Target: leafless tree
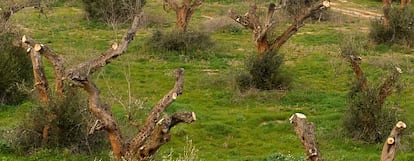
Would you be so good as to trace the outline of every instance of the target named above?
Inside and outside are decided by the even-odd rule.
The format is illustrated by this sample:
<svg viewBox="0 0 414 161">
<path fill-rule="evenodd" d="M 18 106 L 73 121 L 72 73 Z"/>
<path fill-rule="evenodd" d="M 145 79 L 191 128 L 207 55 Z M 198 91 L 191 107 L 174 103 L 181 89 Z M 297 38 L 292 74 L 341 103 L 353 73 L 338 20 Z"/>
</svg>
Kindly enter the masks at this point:
<svg viewBox="0 0 414 161">
<path fill-rule="evenodd" d="M 43 67 L 43 62 L 42 58 L 46 58 L 52 64 L 55 78 L 55 90 L 59 93 L 64 94 L 64 82 L 70 82 L 75 85 L 68 88 L 80 87 L 85 90 L 89 95 L 88 104 L 90 111 L 94 114 L 97 119 L 96 123 L 90 130 L 91 135 L 95 130 L 105 130 L 108 134 L 114 155 L 118 161 L 123 159 L 132 160 L 148 160 L 158 149 L 162 145 L 170 140 L 170 131 L 172 127 L 181 122 L 190 123 L 196 120 L 194 112 L 180 112 L 169 115 L 162 115 L 166 108 L 177 99 L 177 97 L 183 93 L 184 79 L 184 69 L 180 68 L 175 70 L 175 85 L 152 109 L 144 124 L 136 135 L 129 141 L 123 137 L 119 126 L 109 106 L 101 102 L 100 94 L 100 90 L 93 82 L 90 77 L 94 73 L 108 64 L 117 57 L 123 55 L 126 51 L 130 43 L 133 39 L 142 20 L 143 14 L 141 7 L 137 7 L 131 25 L 119 43 L 115 42 L 105 51 L 98 56 L 73 67 L 67 70 L 64 65 L 64 58 L 42 43 L 28 36 L 23 36 L 21 40 L 15 42 L 15 44 L 25 49 L 31 57 L 35 79 L 35 86 L 39 92 L 41 101 L 47 103 L 50 95 L 50 91 Z M 42 134 L 47 136 L 47 131 Z"/>
</svg>

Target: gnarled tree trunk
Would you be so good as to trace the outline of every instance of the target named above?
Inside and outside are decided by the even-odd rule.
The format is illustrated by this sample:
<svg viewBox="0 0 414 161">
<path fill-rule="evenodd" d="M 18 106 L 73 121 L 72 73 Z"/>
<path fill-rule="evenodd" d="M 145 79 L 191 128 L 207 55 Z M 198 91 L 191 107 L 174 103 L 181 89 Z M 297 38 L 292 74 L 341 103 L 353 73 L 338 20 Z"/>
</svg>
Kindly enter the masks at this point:
<svg viewBox="0 0 414 161">
<path fill-rule="evenodd" d="M 100 100 L 100 90 L 90 79 L 90 75 L 97 71 L 125 52 L 129 44 L 133 40 L 143 16 L 142 10 L 138 10 L 130 27 L 123 37 L 122 42 L 112 44 L 111 47 L 99 56 L 78 65 L 66 71 L 63 64 L 63 58 L 56 54 L 45 45 L 27 36 L 25 36 L 16 44 L 24 48 L 32 53 L 33 66 L 37 65 L 35 69 L 38 76 L 46 76 L 43 70 L 43 66 L 39 60 L 41 55 L 45 56 L 52 64 L 54 68 L 55 79 L 57 89 L 61 89 L 63 94 L 63 80 L 69 80 L 75 82 L 89 94 L 88 103 L 89 108 L 98 119 L 93 127 L 90 131 L 91 134 L 96 130 L 105 130 L 108 134 L 109 139 L 113 151 L 117 161 L 124 159 L 128 159 L 148 160 L 158 149 L 162 145 L 170 140 L 170 136 L 169 132 L 172 127 L 181 122 L 190 123 L 196 120 L 194 112 L 186 112 L 176 113 L 171 116 L 160 117 L 167 107 L 177 99 L 177 97 L 183 93 L 184 77 L 184 69 L 180 68 L 175 70 L 176 82 L 173 89 L 165 95 L 153 109 L 147 119 L 146 123 L 140 129 L 136 137 L 130 142 L 124 140 L 119 127 L 108 105 L 102 104 Z M 40 87 L 45 87 L 46 92 L 48 87 L 42 82 L 38 80 Z M 47 132 L 50 129 L 45 128 Z"/>
</svg>

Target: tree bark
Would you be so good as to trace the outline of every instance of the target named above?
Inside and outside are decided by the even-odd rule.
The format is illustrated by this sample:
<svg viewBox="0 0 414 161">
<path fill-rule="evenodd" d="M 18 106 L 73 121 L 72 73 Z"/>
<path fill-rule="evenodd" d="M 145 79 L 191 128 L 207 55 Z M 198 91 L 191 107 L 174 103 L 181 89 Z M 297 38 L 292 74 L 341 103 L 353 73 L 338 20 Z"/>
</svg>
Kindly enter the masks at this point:
<svg viewBox="0 0 414 161">
<path fill-rule="evenodd" d="M 18 4 L 17 2 L 14 6 L 10 6 L 7 10 L 6 8 L 3 12 L 0 12 L 0 31 L 5 30 L 6 28 L 7 23 L 12 15 L 25 8 L 30 7 L 36 7 L 40 10 L 42 11 L 42 9 L 40 3 L 40 2 L 30 0 L 30 1 Z"/>
<path fill-rule="evenodd" d="M 252 30 L 253 37 L 259 56 L 268 51 L 273 50 L 277 50 L 292 36 L 302 27 L 304 26 L 304 21 L 306 20 L 314 14 L 320 12 L 329 7 L 329 1 L 324 1 L 322 3 L 309 7 L 304 14 L 297 16 L 291 26 L 275 39 L 273 40 L 269 40 L 268 34 L 273 27 L 275 23 L 273 19 L 275 12 L 279 7 L 272 3 L 268 7 L 268 11 L 264 23 L 260 23 L 259 17 L 256 11 L 257 7 L 255 4 L 251 5 L 248 12 L 244 15 L 237 14 L 232 10 L 229 11 L 229 17 L 235 21 L 243 26 Z"/>
<path fill-rule="evenodd" d="M 199 6 L 200 7 L 204 0 L 182 0 L 182 4 L 183 5 L 179 6 L 176 1 L 172 0 L 164 0 L 164 2 L 169 4 L 170 8 L 174 10 L 176 13 L 176 28 L 181 32 L 186 32 L 188 28 L 188 25 L 192 15 L 194 14 L 195 8 L 196 10 Z"/>
<path fill-rule="evenodd" d="M 42 61 L 41 57 L 40 52 L 35 50 L 33 47 L 29 47 L 29 48 L 25 50 L 29 51 L 32 63 L 34 77 L 35 87 L 37 90 L 39 94 L 40 102 L 45 105 L 48 104 L 49 100 L 49 95 L 48 88 L 49 90 L 48 83 L 44 70 Z"/>
<path fill-rule="evenodd" d="M 397 151 L 399 146 L 402 133 L 406 128 L 407 127 L 405 123 L 401 121 L 400 120 L 392 130 L 389 135 L 383 146 L 381 157 L 381 161 L 394 161 Z"/>
<path fill-rule="evenodd" d="M 314 133 L 314 128 L 315 128 L 313 123 L 308 123 L 306 120 L 306 116 L 303 114 L 299 113 L 295 113 L 289 119 L 291 124 L 293 124 L 296 133 L 301 141 L 304 148 L 307 156 L 307 160 L 312 161 L 323 161 L 323 159 L 319 151 L 317 142 Z"/>
</svg>

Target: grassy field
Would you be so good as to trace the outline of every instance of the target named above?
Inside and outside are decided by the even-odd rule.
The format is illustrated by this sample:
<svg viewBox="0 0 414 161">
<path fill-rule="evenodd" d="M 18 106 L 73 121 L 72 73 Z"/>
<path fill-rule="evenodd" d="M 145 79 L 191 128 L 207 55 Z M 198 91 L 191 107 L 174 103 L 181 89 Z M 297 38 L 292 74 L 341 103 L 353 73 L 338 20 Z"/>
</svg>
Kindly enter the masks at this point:
<svg viewBox="0 0 414 161">
<path fill-rule="evenodd" d="M 322 155 L 327 161 L 370 161 L 379 160 L 383 144 L 369 144 L 353 140 L 343 135 L 342 122 L 342 115 L 346 109 L 346 97 L 353 74 L 346 61 L 341 58 L 339 48 L 342 41 L 349 41 L 353 36 L 364 46 L 362 67 L 368 78 L 370 83 L 380 82 L 388 72 L 391 65 L 398 65 L 403 69 L 402 82 L 406 85 L 403 90 L 388 99 L 387 104 L 398 109 L 401 116 L 409 127 L 402 140 L 401 150 L 396 160 L 407 161 L 414 159 L 414 150 L 411 146 L 414 140 L 414 134 L 411 126 L 414 122 L 414 104 L 413 85 L 414 81 L 412 65 L 414 61 L 412 49 L 396 46 L 375 45 L 367 39 L 370 20 L 345 16 L 334 12 L 334 19 L 326 22 L 316 22 L 308 23 L 282 47 L 281 51 L 285 56 L 286 61 L 283 67 L 293 78 L 291 91 L 258 91 L 252 90 L 242 94 L 237 90 L 234 78 L 243 68 L 244 59 L 256 52 L 249 29 L 242 29 L 238 32 L 214 31 L 210 33 L 217 45 L 205 59 L 190 59 L 185 56 L 170 56 L 166 59 L 160 58 L 163 53 L 151 53 L 145 50 L 145 41 L 155 29 L 170 30 L 174 27 L 175 16 L 172 11 L 164 12 L 160 1 L 151 1 L 144 7 L 147 13 L 157 14 L 164 23 L 161 27 L 140 28 L 126 55 L 120 57 L 95 75 L 95 81 L 101 89 L 105 101 L 112 103 L 113 111 L 118 118 L 122 118 L 126 111 L 111 97 L 111 93 L 126 99 L 128 95 L 125 74 L 130 70 L 133 99 L 143 101 L 144 115 L 173 85 L 172 70 L 181 67 L 185 68 L 185 89 L 183 95 L 177 99 L 175 103 L 168 108 L 167 113 L 188 110 L 197 113 L 197 121 L 188 125 L 180 125 L 172 129 L 172 141 L 162 147 L 157 154 L 157 161 L 172 153 L 174 157 L 180 156 L 190 140 L 196 149 L 200 160 L 213 161 L 218 160 L 241 161 L 262 160 L 275 153 L 303 157 L 304 151 L 288 119 L 293 113 L 300 112 L 308 115 L 308 120 L 316 124 L 316 135 Z M 109 42 L 122 36 L 125 26 L 115 34 L 111 27 L 85 20 L 83 11 L 77 5 L 66 7 L 61 6 L 53 8 L 45 18 L 32 9 L 23 10 L 14 16 L 12 21 L 24 29 L 25 33 L 46 44 L 64 57 L 68 66 L 77 64 L 97 55 L 109 46 Z M 0 151 L 0 160 L 109 160 L 110 148 L 99 155 L 94 156 L 69 154 L 62 150 L 43 150 L 30 156 L 21 156 L 5 151 Z M 248 3 L 219 3 L 215 1 L 207 1 L 195 14 L 190 25 L 191 30 L 202 29 L 201 24 L 211 18 L 225 17 L 228 9 L 234 8 L 247 11 Z M 0 132 L 4 133 L 15 128 L 21 119 L 34 105 L 29 101 L 17 106 L 0 106 Z M 371 0 L 365 0 L 356 7 L 380 8 L 382 3 Z M 276 32 L 281 32 L 288 26 L 287 22 L 277 25 Z M 0 146 L 6 146 L 8 141 L 0 140 Z M 50 66 L 46 70 L 52 74 Z M 263 6 L 267 3 L 259 2 Z"/>
</svg>

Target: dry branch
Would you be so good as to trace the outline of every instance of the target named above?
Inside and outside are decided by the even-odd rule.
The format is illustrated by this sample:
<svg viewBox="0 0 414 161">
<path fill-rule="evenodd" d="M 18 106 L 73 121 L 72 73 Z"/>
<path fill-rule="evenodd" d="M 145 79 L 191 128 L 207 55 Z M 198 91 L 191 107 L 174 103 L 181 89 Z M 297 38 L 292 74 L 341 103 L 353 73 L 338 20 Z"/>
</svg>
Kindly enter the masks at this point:
<svg viewBox="0 0 414 161">
<path fill-rule="evenodd" d="M 405 123 L 401 121 L 399 121 L 392 130 L 389 135 L 387 139 L 384 144 L 381 156 L 381 161 L 394 161 L 400 142 L 402 131 L 404 131 L 406 128 L 407 127 Z"/>
<path fill-rule="evenodd" d="M 172 116 L 166 115 L 157 123 L 157 127 L 156 128 L 153 132 L 148 139 L 148 140 L 145 145 L 140 147 L 138 153 L 138 160 L 147 160 L 164 144 L 171 140 L 170 130 L 171 128 L 179 123 L 183 122 L 186 123 L 190 123 L 194 121 L 196 121 L 195 113 L 193 112 L 180 112 L 178 113 L 174 113 Z"/>
<path fill-rule="evenodd" d="M 142 22 L 143 16 L 143 12 L 140 12 L 135 15 L 132 23 L 131 26 L 125 34 L 122 39 L 121 43 L 114 48 L 114 45 L 113 45 L 98 57 L 92 59 L 83 63 L 82 63 L 75 67 L 68 70 L 67 75 L 68 78 L 72 80 L 79 81 L 79 82 L 87 80 L 89 75 L 90 75 L 111 62 L 112 60 L 121 55 L 126 51 L 129 44 L 133 39 L 139 26 Z"/>
<path fill-rule="evenodd" d="M 10 6 L 9 8 L 4 10 L 5 11 L 0 10 L 0 31 L 5 29 L 7 23 L 13 14 L 14 14 L 25 8 L 29 7 L 33 7 L 38 8 L 41 12 L 43 11 L 41 7 L 41 5 L 39 1 L 35 1 L 31 0 L 23 3 L 17 3 L 13 5 L 15 6 Z"/>
<path fill-rule="evenodd" d="M 176 82 L 173 89 L 166 94 L 157 104 L 151 111 L 144 125 L 139 131 L 137 136 L 131 141 L 129 149 L 131 154 L 132 153 L 136 153 L 140 147 L 142 147 L 147 139 L 151 134 L 154 131 L 156 123 L 159 121 L 161 115 L 170 104 L 176 99 L 178 95 L 181 95 L 183 91 L 184 79 L 184 70 L 185 69 L 181 68 L 180 69 L 176 69 L 175 72 Z"/>
<path fill-rule="evenodd" d="M 353 55 L 350 55 L 348 59 L 349 64 L 350 63 L 356 77 L 358 81 L 358 87 L 362 90 L 366 90 L 368 87 L 368 83 L 366 77 L 365 77 L 363 72 L 360 66 L 362 59 L 361 57 Z"/>
<path fill-rule="evenodd" d="M 291 124 L 293 124 L 295 131 L 302 143 L 303 147 L 304 147 L 306 152 L 307 158 L 310 161 L 323 161 L 323 158 L 322 158 L 318 148 L 317 142 L 314 133 L 314 125 L 311 121 L 309 124 L 306 120 L 306 116 L 303 114 L 299 113 L 295 113 L 289 119 Z"/>
</svg>

